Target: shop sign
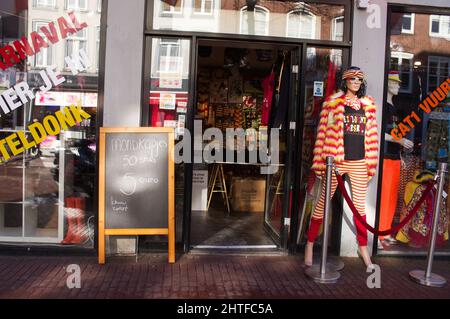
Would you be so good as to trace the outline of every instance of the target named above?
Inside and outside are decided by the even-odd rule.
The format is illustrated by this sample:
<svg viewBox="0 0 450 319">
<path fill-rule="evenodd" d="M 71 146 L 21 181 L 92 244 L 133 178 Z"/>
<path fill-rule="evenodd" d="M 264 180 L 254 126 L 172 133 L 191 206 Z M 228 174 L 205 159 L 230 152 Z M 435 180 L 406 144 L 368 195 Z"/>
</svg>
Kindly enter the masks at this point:
<svg viewBox="0 0 450 319">
<path fill-rule="evenodd" d="M 186 113 L 187 111 L 187 101 L 179 101 L 177 107 L 177 112 L 180 113 Z"/>
<path fill-rule="evenodd" d="M 320 81 L 314 81 L 314 96 L 321 97 L 323 97 L 323 92 L 324 82 Z"/>
<path fill-rule="evenodd" d="M 98 94 L 96 93 L 83 93 L 83 106 L 86 107 L 97 107 Z"/>
<path fill-rule="evenodd" d="M 208 170 L 193 170 L 192 195 L 192 210 L 199 211 L 207 211 L 207 201 L 208 179 Z"/>
<path fill-rule="evenodd" d="M 181 89 L 182 87 L 182 81 L 181 74 L 177 73 L 162 73 L 160 74 L 159 83 L 159 88 L 177 89 Z"/>
<path fill-rule="evenodd" d="M 37 92 L 36 95 L 35 105 L 42 106 L 68 106 L 74 104 L 78 104 L 80 100 L 83 107 L 97 107 L 97 103 L 98 93 L 86 93 L 66 92 L 50 91 L 48 92 Z M 68 102 L 73 101 L 73 104 Z"/>
<path fill-rule="evenodd" d="M 144 127 L 140 128 L 100 128 L 99 157 L 99 224 L 98 263 L 105 264 L 105 236 L 112 235 L 122 236 L 139 235 L 168 235 L 168 254 L 170 263 L 175 262 L 175 226 L 174 203 L 174 128 L 161 128 Z"/>
<path fill-rule="evenodd" d="M 57 92 L 51 91 L 49 92 L 37 92 L 36 95 L 35 105 L 46 106 L 57 106 L 62 105 L 62 99 L 63 101 L 62 92 Z"/>
<path fill-rule="evenodd" d="M 159 107 L 160 109 L 171 110 L 175 110 L 176 104 L 176 94 L 174 93 L 162 93 L 160 94 Z"/>
<path fill-rule="evenodd" d="M 65 92 L 63 95 L 62 105 L 64 106 L 69 105 L 76 104 L 76 101 L 81 101 L 81 93 L 77 92 Z"/>
</svg>

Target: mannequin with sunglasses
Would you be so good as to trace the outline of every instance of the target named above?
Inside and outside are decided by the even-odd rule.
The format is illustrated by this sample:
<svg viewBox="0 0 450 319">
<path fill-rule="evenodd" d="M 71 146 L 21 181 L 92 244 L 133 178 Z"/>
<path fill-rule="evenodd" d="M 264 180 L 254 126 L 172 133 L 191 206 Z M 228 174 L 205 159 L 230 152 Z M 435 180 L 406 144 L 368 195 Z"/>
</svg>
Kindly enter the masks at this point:
<svg viewBox="0 0 450 319">
<path fill-rule="evenodd" d="M 405 138 L 398 141 L 394 139 L 390 133 L 392 129 L 397 127 L 400 118 L 398 109 L 393 102 L 393 96 L 398 95 L 401 82 L 399 72 L 391 70 L 388 74 L 388 88 L 386 105 L 383 110 L 383 116 L 387 119 L 386 124 L 386 128 L 384 132 L 385 138 L 383 165 L 383 177 L 382 175 L 383 186 L 381 194 L 380 219 L 379 227 L 381 231 L 391 228 L 394 215 L 397 207 L 398 191 L 400 181 L 401 159 L 400 155 L 402 147 L 410 150 L 413 146 L 413 142 Z M 381 237 L 380 235 L 378 248 L 381 249 L 395 242 L 394 238 L 390 236 Z"/>
<path fill-rule="evenodd" d="M 340 174 L 347 174 L 350 179 L 352 194 L 352 199 L 360 215 L 365 219 L 365 205 L 368 181 L 375 175 L 378 158 L 378 142 L 375 101 L 370 97 L 365 95 L 366 87 L 363 71 L 357 67 L 351 67 L 343 73 L 341 91 L 327 98 L 322 107 L 315 145 L 313 151 L 313 162 L 312 169 L 319 178 L 325 179 L 326 157 L 332 156 Z M 322 182 L 321 193 L 317 204 L 312 215 L 307 235 L 308 239 L 305 249 L 305 266 L 311 266 L 313 261 L 313 246 L 323 220 L 326 184 Z M 355 217 L 356 235 L 359 247 L 358 253 L 362 258 L 366 266 L 372 265 L 367 246 L 367 231 Z M 332 198 L 337 186 L 337 180 L 333 173 L 332 177 L 331 194 Z"/>
</svg>

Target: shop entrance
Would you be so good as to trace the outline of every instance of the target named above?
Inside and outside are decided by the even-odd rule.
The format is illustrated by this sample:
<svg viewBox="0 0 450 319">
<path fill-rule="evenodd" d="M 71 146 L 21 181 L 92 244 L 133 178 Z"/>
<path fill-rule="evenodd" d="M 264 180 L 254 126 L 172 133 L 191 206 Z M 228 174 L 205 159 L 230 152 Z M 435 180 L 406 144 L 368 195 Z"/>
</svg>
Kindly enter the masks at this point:
<svg viewBox="0 0 450 319">
<path fill-rule="evenodd" d="M 193 249 L 277 249 L 286 247 L 288 229 L 289 197 L 292 158 L 294 151 L 293 130 L 289 123 L 294 123 L 297 98 L 299 47 L 269 44 L 212 40 L 197 40 L 195 102 L 193 117 L 195 134 L 203 133 L 202 142 L 195 142 L 200 137 L 194 136 L 193 150 L 194 158 L 202 158 L 201 162 L 194 161 L 192 175 L 192 198 L 188 241 Z"/>
</svg>

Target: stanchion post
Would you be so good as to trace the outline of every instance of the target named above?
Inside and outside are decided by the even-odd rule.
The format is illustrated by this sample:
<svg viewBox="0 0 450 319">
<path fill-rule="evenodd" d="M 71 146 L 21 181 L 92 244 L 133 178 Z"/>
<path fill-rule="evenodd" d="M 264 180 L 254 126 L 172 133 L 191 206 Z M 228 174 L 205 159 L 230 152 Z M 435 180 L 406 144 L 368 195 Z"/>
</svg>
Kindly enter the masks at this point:
<svg viewBox="0 0 450 319">
<path fill-rule="evenodd" d="M 439 168 L 438 175 L 439 173 L 438 179 L 439 181 L 437 194 L 435 198 L 434 206 L 432 227 L 428 252 L 427 261 L 427 268 L 425 272 L 421 270 L 414 270 L 409 273 L 411 279 L 416 282 L 422 285 L 434 287 L 443 287 L 446 283 L 446 279 L 441 276 L 432 273 L 432 267 L 434 255 L 437 232 L 438 224 L 442 201 L 442 197 L 443 189 L 445 181 L 445 174 L 447 170 L 447 163 L 440 163 Z"/>
<path fill-rule="evenodd" d="M 313 266 L 307 269 L 305 273 L 315 281 L 319 283 L 336 283 L 340 277 L 340 273 L 336 271 L 328 269 L 327 264 L 327 254 L 329 235 L 329 215 L 330 211 L 331 191 L 332 177 L 333 157 L 329 156 L 326 159 L 326 190 L 324 208 L 323 233 L 322 256 L 320 266 L 321 267 Z"/>
<path fill-rule="evenodd" d="M 322 256 L 320 266 L 321 277 L 325 276 L 326 271 L 327 253 L 328 249 L 329 233 L 329 216 L 331 196 L 332 173 L 333 157 L 327 157 L 326 168 L 326 187 L 324 220 L 323 219 L 324 227 L 323 225 L 324 232 L 323 239 Z"/>
</svg>

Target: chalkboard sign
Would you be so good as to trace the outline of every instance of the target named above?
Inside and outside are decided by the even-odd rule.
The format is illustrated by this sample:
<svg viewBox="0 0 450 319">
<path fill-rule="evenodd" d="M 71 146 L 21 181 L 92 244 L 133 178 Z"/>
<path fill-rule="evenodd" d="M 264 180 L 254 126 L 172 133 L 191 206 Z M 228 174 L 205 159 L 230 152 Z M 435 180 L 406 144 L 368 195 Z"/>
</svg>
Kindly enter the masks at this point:
<svg viewBox="0 0 450 319">
<path fill-rule="evenodd" d="M 107 173 L 105 177 L 106 208 L 105 227 L 109 229 L 126 228 L 168 228 L 168 201 L 163 199 L 168 197 L 168 135 L 164 133 L 116 133 L 106 135 L 106 150 L 105 167 Z"/>
<path fill-rule="evenodd" d="M 169 261 L 174 262 L 174 199 L 173 128 L 100 128 L 99 194 L 99 263 L 104 263 L 104 235 L 169 235 Z"/>
</svg>

